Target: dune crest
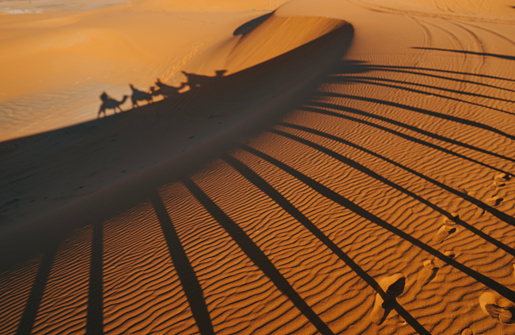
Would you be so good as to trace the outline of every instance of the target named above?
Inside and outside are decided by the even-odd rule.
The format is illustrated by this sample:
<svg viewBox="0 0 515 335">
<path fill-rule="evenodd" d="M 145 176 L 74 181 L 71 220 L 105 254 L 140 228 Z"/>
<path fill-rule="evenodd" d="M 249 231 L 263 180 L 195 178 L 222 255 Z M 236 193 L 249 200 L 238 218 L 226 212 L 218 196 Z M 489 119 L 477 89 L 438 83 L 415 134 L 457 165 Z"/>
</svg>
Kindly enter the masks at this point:
<svg viewBox="0 0 515 335">
<path fill-rule="evenodd" d="M 283 16 L 275 13 L 249 32 L 242 36 L 227 57 L 224 68 L 233 73 L 266 61 L 299 47 L 348 24 L 344 20 L 320 17 L 300 16 Z"/>
</svg>

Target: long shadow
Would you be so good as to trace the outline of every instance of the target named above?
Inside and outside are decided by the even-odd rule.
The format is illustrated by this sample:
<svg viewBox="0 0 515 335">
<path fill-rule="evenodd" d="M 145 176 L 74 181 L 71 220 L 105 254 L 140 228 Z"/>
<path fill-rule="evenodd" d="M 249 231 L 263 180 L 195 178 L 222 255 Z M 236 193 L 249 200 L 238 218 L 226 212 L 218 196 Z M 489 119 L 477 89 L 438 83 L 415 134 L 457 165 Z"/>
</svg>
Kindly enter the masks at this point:
<svg viewBox="0 0 515 335">
<path fill-rule="evenodd" d="M 206 209 L 232 238 L 241 249 L 275 285 L 283 294 L 285 294 L 300 311 L 317 329 L 322 334 L 334 334 L 330 329 L 301 297 L 277 269 L 264 253 L 252 240 L 241 227 L 240 227 L 225 214 L 222 209 L 215 204 L 194 182 L 188 179 L 184 179 L 183 183 L 186 187 L 193 195 Z"/>
<path fill-rule="evenodd" d="M 506 102 L 514 102 L 509 100 L 491 97 L 472 93 L 463 91 L 454 90 L 433 86 L 415 83 L 407 83 L 402 81 L 383 78 L 371 77 L 362 77 L 346 76 L 344 77 L 335 77 L 331 78 L 330 82 L 342 82 L 359 83 L 386 87 L 403 90 L 409 92 L 433 96 L 463 103 L 500 112 L 511 115 L 515 115 L 515 114 L 501 109 L 453 97 L 431 92 L 416 89 L 397 85 L 387 84 L 375 82 L 376 81 L 404 84 L 446 91 L 459 94 L 491 99 Z"/>
<path fill-rule="evenodd" d="M 515 79 L 506 78 L 483 74 L 449 70 L 423 67 L 394 65 L 374 64 L 369 64 L 363 61 L 349 60 L 343 60 L 339 67 L 333 74 L 334 75 L 352 73 L 360 73 L 379 70 L 383 71 L 400 72 L 408 73 L 433 77 L 441 79 L 446 79 L 460 82 L 464 82 L 491 87 L 503 90 L 513 91 L 513 90 L 505 88 L 463 79 L 452 78 L 450 77 L 439 76 L 432 74 L 420 72 L 418 71 L 428 71 L 438 73 L 474 77 L 499 80 L 500 81 L 515 82 Z M 356 71 L 357 69 L 361 69 L 361 71 Z"/>
<path fill-rule="evenodd" d="M 361 171 L 395 189 L 413 198 L 434 210 L 445 216 L 450 220 L 460 225 L 489 242 L 508 253 L 515 256 L 515 250 L 512 248 L 484 233 L 480 230 L 461 220 L 452 217 L 451 214 L 427 200 L 379 175 L 358 163 L 322 146 L 294 135 L 273 129 L 275 134 L 287 137 L 295 141 L 302 143 L 327 154 L 336 159 L 352 167 Z M 309 128 L 281 122 L 278 125 L 289 128 L 303 131 L 327 138 L 353 147 L 365 152 L 369 153 L 394 165 L 400 167 L 409 172 L 413 173 L 412 170 L 390 160 L 380 155 L 337 137 Z M 429 181 L 436 185 L 432 179 L 428 178 L 423 178 Z M 414 175 L 422 175 L 419 173 L 415 172 Z"/>
<path fill-rule="evenodd" d="M 463 192 L 454 189 L 444 184 L 430 178 L 413 170 L 403 166 L 382 156 L 379 157 L 414 174 L 446 190 L 461 197 L 493 215 L 505 222 L 514 226 L 515 226 L 515 218 L 512 217 L 478 200 Z M 497 171 L 506 173 L 505 171 L 474 160 L 437 146 L 432 144 L 389 129 L 378 125 L 337 113 L 313 108 L 303 107 L 304 110 L 311 112 L 334 116 L 369 125 L 388 132 L 424 145 L 459 157 L 487 167 Z M 374 155 L 376 155 L 370 151 L 366 151 Z"/>
<path fill-rule="evenodd" d="M 345 107 L 334 104 L 319 102 L 310 102 L 311 105 L 316 106 L 340 110 L 359 115 L 365 116 L 379 120 L 398 126 L 402 127 L 429 137 L 442 141 L 456 145 L 492 156 L 506 160 L 510 161 L 515 162 L 514 158 L 507 157 L 469 144 L 440 135 L 436 134 L 430 132 L 408 124 L 385 117 L 372 113 L 367 112 L 353 108 L 349 107 Z"/>
<path fill-rule="evenodd" d="M 366 282 L 380 294 L 384 301 L 389 301 L 390 299 L 373 278 L 356 263 L 344 252 L 326 235 L 291 203 L 278 191 L 255 172 L 240 161 L 231 156 L 226 154 L 222 158 L 243 176 L 267 195 L 315 236 L 323 243 Z M 431 334 L 399 304 L 395 301 L 393 306 L 400 315 L 420 334 Z M 249 148 L 245 146 L 244 149 Z"/>
<path fill-rule="evenodd" d="M 319 108 L 303 106 L 300 110 L 337 117 L 355 122 L 361 123 L 384 131 L 405 139 L 451 155 L 474 163 L 493 170 L 504 173 L 509 173 L 501 169 L 468 157 L 437 145 L 400 132 L 391 129 L 377 124 L 346 115 L 336 112 L 329 111 Z M 348 111 L 352 113 L 359 114 L 363 113 L 362 111 L 347 107 L 342 107 L 338 106 L 339 110 L 344 111 Z"/>
<path fill-rule="evenodd" d="M 114 163 L 107 168 L 112 179 L 92 185 L 91 193 L 70 194 L 77 197 L 63 200 L 62 210 L 31 217 L 31 230 L 12 229 L 15 239 L 0 235 L 0 270 L 8 268 L 16 263 L 40 253 L 52 242 L 61 240 L 74 229 L 115 214 L 144 200 L 144 196 L 159 186 L 188 175 L 216 156 L 219 149 L 232 146 L 237 140 L 259 132 L 262 126 L 272 123 L 312 95 L 320 84 L 340 61 L 350 45 L 353 37 L 353 27 L 346 25 L 290 51 L 239 72 L 212 78 L 201 87 L 170 99 L 165 99 L 126 112 L 76 125 L 21 138 L 0 142 L 0 158 L 21 152 L 35 152 L 37 156 L 17 155 L 17 164 L 0 164 L 0 172 L 11 176 L 11 189 L 30 187 L 32 181 L 47 183 L 50 194 L 43 193 L 33 195 L 41 199 L 57 197 L 50 186 L 60 172 L 66 173 L 70 180 L 80 180 L 98 173 L 98 165 L 84 165 L 82 170 L 75 167 L 77 159 L 94 156 L 113 158 L 113 152 L 125 153 L 126 144 L 144 136 L 145 145 L 135 147 L 131 154 L 144 155 L 151 159 L 137 160 L 132 163 Z M 211 128 L 197 140 L 184 144 L 187 148 L 174 147 L 174 151 L 162 143 L 177 143 L 177 121 L 198 113 Z M 34 162 L 39 156 L 47 160 L 57 159 L 60 163 L 56 170 L 40 171 L 35 178 L 22 172 L 33 169 Z M 0 210 L 4 211 L 16 207 L 8 205 L 16 196 L 13 191 L 1 198 Z M 144 175 L 137 173 L 145 162 L 159 163 L 149 167 L 154 173 Z M 224 118 L 209 120 L 215 111 L 224 111 Z M 95 193 L 100 185 L 106 186 L 107 192 Z M 127 192 L 126 188 L 139 188 L 142 192 Z M 242 111 L 248 113 L 251 118 L 242 118 Z M 13 219 L 5 224 L 12 226 L 17 222 Z M 172 158 L 182 161 L 180 165 L 172 162 Z M 45 190 L 45 184 L 40 184 L 39 190 Z M 98 149 L 93 154 L 90 144 Z M 71 154 L 63 160 L 63 152 Z M 148 147 L 156 149 L 149 153 Z M 28 203 L 31 199 L 21 199 Z"/>
<path fill-rule="evenodd" d="M 257 27 L 267 19 L 275 13 L 275 11 L 274 11 L 261 16 L 260 16 L 245 23 L 238 27 L 233 33 L 234 36 L 240 35 L 244 36 Z"/>
<path fill-rule="evenodd" d="M 387 72 L 405 73 L 445 80 L 471 84 L 486 87 L 507 91 L 511 92 L 515 92 L 515 90 L 504 87 L 483 83 L 466 79 L 460 78 L 461 79 L 446 76 L 423 72 L 421 71 L 430 71 L 438 73 L 450 73 L 454 74 L 484 77 L 491 79 L 510 81 L 515 81 L 509 79 L 492 76 L 467 73 L 436 69 L 427 68 L 419 67 L 395 66 L 389 65 L 368 65 L 369 69 L 371 70 Z"/>
<path fill-rule="evenodd" d="M 395 69 L 413 69 L 420 70 L 431 71 L 439 73 L 445 73 L 475 77 L 491 79 L 499 80 L 502 81 L 515 82 L 515 79 L 506 78 L 502 77 L 495 76 L 483 74 L 466 72 L 458 71 L 454 71 L 439 69 L 430 68 L 422 67 L 417 67 L 399 66 L 391 65 L 385 66 L 387 65 L 380 65 L 383 67 Z"/>
<path fill-rule="evenodd" d="M 88 299 L 87 316 L 86 333 L 90 335 L 102 334 L 104 333 L 103 328 L 103 221 L 99 221 L 93 224 L 93 231 L 91 251 L 91 256 L 90 273 Z"/>
<path fill-rule="evenodd" d="M 24 311 L 20 320 L 16 334 L 19 335 L 31 334 L 37 315 L 51 269 L 59 246 L 56 244 L 45 252 L 43 256 L 37 273 L 29 296 L 25 306 Z"/>
<path fill-rule="evenodd" d="M 465 79 L 461 79 L 424 72 L 421 71 L 430 71 L 438 73 L 444 73 L 482 77 L 499 80 L 510 81 L 515 81 L 510 79 L 492 76 L 436 69 L 420 67 L 415 67 L 368 64 L 362 61 L 345 60 L 341 62 L 338 68 L 329 77 L 327 82 L 351 82 L 380 85 L 377 83 L 366 81 L 371 79 L 379 81 L 386 81 L 406 84 L 447 91 L 454 93 L 481 97 L 509 102 L 515 101 L 504 99 L 499 99 L 494 97 L 455 90 L 447 89 L 442 87 L 426 85 L 383 78 L 352 76 L 347 76 L 350 74 L 356 74 L 373 71 L 378 71 L 411 74 L 464 83 L 497 89 L 511 92 L 515 92 L 515 90 L 493 85 Z M 515 115 L 514 113 L 498 108 L 456 98 L 439 94 L 398 86 L 381 84 L 384 86 L 406 90 L 411 92 L 435 96 L 460 102 L 501 112 L 510 115 Z"/>
<path fill-rule="evenodd" d="M 487 53 L 476 52 L 470 51 L 461 50 L 457 50 L 438 48 L 418 47 L 412 47 L 412 49 L 430 50 L 437 51 L 448 52 L 466 54 L 474 55 L 504 59 L 511 60 L 515 60 L 515 56 L 503 55 L 499 54 Z"/>
<path fill-rule="evenodd" d="M 158 192 L 154 191 L 150 197 L 156 213 L 159 219 L 172 260 L 177 272 L 182 285 L 196 323 L 201 334 L 215 334 L 204 296 L 203 291 L 193 268 L 182 245 L 177 233 Z"/>
<path fill-rule="evenodd" d="M 334 78 L 339 78 L 342 80 L 357 80 L 358 82 L 365 81 L 380 81 L 393 83 L 400 84 L 407 84 L 420 87 L 433 89 L 461 95 L 467 95 L 469 96 L 494 100 L 505 102 L 513 102 L 513 100 L 504 99 L 465 91 L 452 89 L 436 86 L 412 82 L 408 83 L 404 81 L 384 78 L 376 77 L 366 77 L 346 76 L 344 77 L 331 77 Z M 449 96 L 439 95 L 420 90 L 413 89 L 405 87 L 391 85 L 381 85 L 383 86 L 400 89 L 403 89 L 411 92 L 425 94 L 429 94 L 457 101 L 466 103 L 470 103 L 470 102 L 463 100 L 450 97 Z M 487 108 L 491 108 L 491 107 L 484 105 L 477 104 L 475 105 Z M 378 84 L 373 82 L 369 84 Z"/>
<path fill-rule="evenodd" d="M 252 148 L 246 146 L 243 148 L 269 162 L 275 165 L 313 189 L 322 195 L 348 209 L 360 216 L 396 235 L 455 268 L 502 295 L 513 302 L 515 302 L 515 292 L 508 288 L 500 284 L 496 281 L 470 268 L 443 254 L 439 251 L 395 227 L 344 197 L 336 192 L 312 179 L 295 169 L 280 161 Z"/>
<path fill-rule="evenodd" d="M 357 100 L 375 103 L 403 109 L 408 110 L 442 119 L 459 123 L 473 127 L 489 131 L 502 136 L 506 137 L 512 140 L 515 140 L 515 136 L 504 132 L 497 129 L 491 126 L 486 125 L 478 122 L 469 120 L 454 116 L 432 111 L 426 109 L 410 106 L 404 104 L 366 97 L 328 92 L 319 92 L 319 95 L 324 96 L 342 98 Z"/>
</svg>

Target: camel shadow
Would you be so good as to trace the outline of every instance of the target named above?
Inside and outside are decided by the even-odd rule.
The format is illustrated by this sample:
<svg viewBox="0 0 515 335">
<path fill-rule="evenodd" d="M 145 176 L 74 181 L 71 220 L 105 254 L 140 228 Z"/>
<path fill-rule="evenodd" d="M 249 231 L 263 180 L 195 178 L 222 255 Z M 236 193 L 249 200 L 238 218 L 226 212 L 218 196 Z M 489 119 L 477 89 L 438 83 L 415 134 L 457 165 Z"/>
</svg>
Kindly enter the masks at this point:
<svg viewBox="0 0 515 335">
<path fill-rule="evenodd" d="M 122 100 L 119 101 L 109 96 L 108 96 L 106 92 L 103 92 L 100 96 L 102 103 L 99 110 L 97 118 L 101 118 L 100 117 L 102 113 L 105 117 L 106 116 L 106 112 L 108 109 L 112 109 L 116 115 L 116 110 L 117 110 L 122 113 L 121 105 L 127 100 L 128 96 L 129 95 L 124 95 L 122 99 Z"/>
</svg>

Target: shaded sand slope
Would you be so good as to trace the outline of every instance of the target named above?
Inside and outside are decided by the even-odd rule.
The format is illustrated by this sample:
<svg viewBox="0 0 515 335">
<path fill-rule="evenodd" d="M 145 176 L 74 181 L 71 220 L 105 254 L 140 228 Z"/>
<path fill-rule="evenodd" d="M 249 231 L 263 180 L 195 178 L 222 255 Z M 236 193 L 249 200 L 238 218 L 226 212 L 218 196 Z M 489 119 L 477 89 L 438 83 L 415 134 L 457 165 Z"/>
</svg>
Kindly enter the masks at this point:
<svg viewBox="0 0 515 335">
<path fill-rule="evenodd" d="M 304 100 L 305 93 L 312 91 L 330 66 L 335 64 L 348 48 L 352 35 L 352 28 L 342 20 L 320 18 L 315 23 L 332 27 L 333 31 L 313 40 L 313 34 L 307 34 L 305 44 L 292 50 L 284 49 L 285 53 L 277 57 L 264 57 L 264 62 L 231 74 L 210 76 L 188 73 L 189 90 L 181 93 L 175 92 L 167 99 L 76 126 L 14 140 L 2 142 L 2 153 L 9 165 L 3 167 L 6 185 L 13 193 L 4 195 L 4 227 L 16 229 L 19 223 L 38 217 L 50 208 L 54 210 L 78 198 L 95 199 L 98 195 L 93 192 L 121 181 L 121 186 L 137 173 L 136 180 L 159 179 L 155 171 L 173 169 L 184 170 L 191 174 L 197 160 L 206 160 L 205 144 L 212 143 L 213 148 L 226 146 L 217 144 L 216 137 L 226 144 L 261 128 L 262 123 Z M 277 18 L 277 30 L 292 24 Z M 295 25 L 303 25 L 303 18 L 293 18 Z M 322 45 L 329 51 L 318 56 L 318 50 Z M 31 194 L 34 198 L 13 198 L 23 194 Z M 222 47 L 217 51 L 227 55 L 226 48 Z M 88 164 L 80 165 L 76 162 L 88 160 Z M 141 180 L 134 183 L 147 183 Z M 148 173 L 149 166 L 154 169 Z M 170 178 L 167 171 L 165 178 Z"/>
<path fill-rule="evenodd" d="M 515 223 L 515 172 L 514 42 L 515 19 L 503 15 L 501 24 L 491 23 L 491 14 L 468 21 L 464 15 L 430 7 L 424 15 L 384 12 L 381 7 L 361 6 L 349 1 L 295 1 L 283 6 L 254 30 L 274 20 L 284 23 L 284 17 L 304 13 L 332 19 L 306 21 L 334 25 L 337 18 L 352 23 L 354 33 L 351 47 L 342 59 L 350 38 L 348 26 L 254 67 L 216 78 L 212 75 L 231 50 L 251 50 L 252 45 L 235 47 L 244 37 L 216 45 L 211 71 L 197 64 L 203 83 L 187 94 L 78 127 L 89 141 L 114 133 L 116 141 L 102 147 L 101 159 L 126 146 L 132 151 L 120 154 L 127 166 L 144 161 L 150 166 L 113 184 L 88 182 L 97 191 L 31 223 L 19 220 L 22 229 L 3 234 L 1 255 L 9 255 L 0 278 L 2 333 L 23 333 L 146 333 L 297 334 L 509 334 L 515 331 L 510 317 L 503 323 L 487 313 L 512 311 L 515 300 L 514 251 Z M 197 126 L 195 147 L 165 131 L 180 119 L 185 136 Z M 46 140 L 74 138 L 64 130 L 42 135 Z M 237 66 L 254 63 L 253 55 L 237 58 Z M 335 56 L 339 60 L 322 79 L 315 74 L 323 74 Z M 199 161 L 195 173 L 190 166 L 201 154 L 207 161 Z M 108 176 L 123 167 L 115 162 L 113 169 L 101 173 Z M 47 245 L 34 238 L 47 231 Z M 54 198 L 47 203 L 57 206 L 63 203 Z M 79 179 L 66 168 L 71 180 Z M 26 139 L 27 148 L 37 142 Z M 188 147 L 182 155 L 171 154 Z M 29 201 L 25 208 L 38 208 Z M 220 119 L 226 125 L 212 126 Z M 290 22 L 302 24 L 298 17 Z"/>
<path fill-rule="evenodd" d="M 0 140 L 4 141 L 88 121 L 95 118 L 93 110 L 98 109 L 100 94 L 104 91 L 118 99 L 129 90 L 129 82 L 141 89 L 147 89 L 158 77 L 164 81 L 178 80 L 183 66 L 214 43 L 219 43 L 219 36 L 229 36 L 236 26 L 253 15 L 248 12 L 179 12 L 169 13 L 150 9 L 139 10 L 138 2 L 132 5 L 121 5 L 89 11 L 72 13 L 48 13 L 33 15 L 0 15 L 0 66 L 2 73 L 0 84 Z M 56 3 L 55 9 L 67 9 L 67 4 Z"/>
<path fill-rule="evenodd" d="M 12 162 L 5 174 L 18 190 L 23 188 L 40 197 L 37 201 L 21 204 L 22 198 L 8 205 L 7 216 L 12 214 L 13 222 L 2 234 L 2 268 L 18 260 L 45 250 L 45 257 L 35 279 L 39 286 L 31 291 L 29 299 L 33 309 L 24 309 L 25 290 L 2 301 L 3 331 L 64 332 L 74 330 L 98 333 L 103 321 L 107 331 L 120 332 L 143 332 L 169 326 L 169 321 L 158 314 L 148 318 L 143 327 L 138 319 L 130 320 L 111 312 L 112 320 L 104 319 L 101 314 L 103 306 L 117 310 L 124 315 L 128 311 L 120 310 L 119 299 L 127 299 L 119 281 L 125 282 L 125 277 L 113 272 L 113 296 L 106 300 L 97 298 L 105 290 L 98 280 L 88 280 L 88 276 L 104 276 L 103 267 L 103 242 L 102 221 L 120 211 L 146 199 L 155 193 L 157 187 L 182 175 L 190 173 L 196 166 L 233 141 L 252 132 L 270 118 L 277 119 L 276 113 L 289 110 L 313 90 L 328 68 L 341 58 L 347 49 L 352 36 L 352 28 L 341 20 L 321 19 L 314 24 L 330 25 L 317 39 L 313 34 L 307 35 L 304 44 L 277 57 L 266 57 L 262 63 L 226 76 L 219 77 L 196 75 L 194 80 L 201 84 L 189 91 L 159 102 L 124 113 L 73 127 L 2 143 L 8 161 Z M 174 271 L 160 285 L 151 275 L 145 279 L 138 276 L 145 288 L 148 278 L 163 288 L 156 293 L 166 305 L 170 297 L 179 294 L 172 310 L 182 320 L 189 310 L 179 312 L 186 305 L 180 289 L 170 292 L 168 288 L 185 281 Z M 154 215 L 151 220 L 158 230 L 152 234 L 145 225 L 144 231 L 149 233 L 148 250 L 153 252 L 162 248 L 150 242 L 156 239 L 164 242 L 160 226 Z M 73 246 L 80 245 L 96 255 L 95 260 L 81 257 L 74 252 L 71 260 L 56 243 L 68 250 Z M 73 228 L 91 224 L 92 220 L 98 222 L 97 228 L 81 230 L 82 242 L 67 239 L 60 243 Z M 44 156 L 46 164 L 40 164 L 33 178 L 17 172 L 22 168 L 30 168 L 31 161 L 42 161 Z M 197 329 L 193 323 L 172 322 L 177 324 L 177 331 Z M 161 252 L 168 256 L 170 251 L 177 252 L 177 245 L 164 243 Z M 158 300 L 145 298 L 137 308 L 146 309 Z M 60 292 L 73 287 L 73 291 L 63 301 L 60 297 Z M 59 190 L 67 196 L 46 196 L 47 191 Z M 52 184 L 55 174 L 60 175 L 61 185 Z M 114 161 L 107 169 L 98 171 L 106 161 Z M 290 24 L 279 19 L 277 29 Z M 120 235 L 113 230 L 113 247 Z M 113 251 L 115 257 L 125 250 L 116 247 Z M 303 25 L 303 18 L 293 20 L 295 25 Z M 151 263 L 142 267 L 154 268 L 154 259 L 148 259 Z M 14 288 L 6 285 L 2 297 Z M 56 209 L 40 217 L 50 206 Z M 34 154 L 31 158 L 24 157 L 23 151 Z M 84 185 L 84 176 L 94 177 Z M 9 270 L 4 278 L 8 278 L 13 274 Z M 26 212 L 27 206 L 31 207 L 32 213 Z M 320 55 L 320 48 L 328 51 Z M 88 164 L 80 164 L 86 157 Z M 164 233 L 168 238 L 175 233 Z M 162 259 L 169 265 L 171 260 Z M 81 199 L 69 202 L 74 197 Z M 162 211 L 157 216 L 162 220 Z M 182 260 L 173 258 L 174 263 Z M 122 158 L 123 163 L 115 163 Z"/>
</svg>

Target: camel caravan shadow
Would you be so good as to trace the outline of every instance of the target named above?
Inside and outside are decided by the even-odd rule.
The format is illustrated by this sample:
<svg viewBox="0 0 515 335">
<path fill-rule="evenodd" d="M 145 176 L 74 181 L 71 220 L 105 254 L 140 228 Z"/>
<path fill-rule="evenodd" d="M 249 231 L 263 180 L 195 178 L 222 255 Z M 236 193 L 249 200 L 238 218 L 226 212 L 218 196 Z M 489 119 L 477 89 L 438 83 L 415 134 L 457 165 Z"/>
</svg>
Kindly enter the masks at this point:
<svg viewBox="0 0 515 335">
<path fill-rule="evenodd" d="M 153 103 L 156 97 L 169 98 L 174 98 L 180 95 L 179 91 L 186 86 L 192 87 L 189 79 L 187 83 L 182 83 L 181 86 L 177 87 L 165 84 L 158 78 L 155 85 L 150 87 L 149 91 L 145 91 L 135 88 L 131 83 L 129 86 L 132 92 L 130 99 L 132 103 L 132 109 L 140 107 L 140 102 Z M 102 115 L 107 117 L 106 110 L 112 109 L 114 113 L 123 111 L 121 107 L 129 97 L 128 95 L 124 95 L 119 101 L 111 97 L 105 92 L 100 95 L 100 99 L 102 102 L 97 116 L 99 119 Z M 192 75 L 198 77 L 200 75 Z M 189 75 L 184 72 L 184 74 Z"/>
<path fill-rule="evenodd" d="M 97 121 L 134 113 L 139 114 L 144 112 L 146 116 L 155 115 L 159 118 L 166 118 L 179 114 L 187 118 L 215 118 L 220 116 L 222 111 L 225 116 L 240 114 L 265 105 L 272 114 L 276 113 L 276 103 L 282 104 L 281 110 L 290 110 L 304 101 L 308 92 L 313 92 L 316 87 L 331 71 L 336 66 L 341 66 L 341 60 L 352 40 L 353 28 L 349 25 L 345 25 L 325 35 L 281 55 L 235 73 L 229 73 L 223 69 L 215 70 L 213 74 L 203 74 L 181 71 L 184 76 L 177 87 L 159 79 L 147 89 L 128 84 L 131 90 L 121 97 L 110 96 L 107 91 L 100 94 L 100 107 L 97 114 Z M 273 104 L 275 108 L 268 108 Z M 146 117 L 140 114 L 141 119 Z M 137 120 L 134 124 L 140 124 Z"/>
<path fill-rule="evenodd" d="M 135 109 L 139 107 L 141 102 L 148 104 L 156 102 L 156 99 L 178 99 L 181 94 L 185 93 L 184 89 L 187 88 L 186 92 L 201 88 L 207 87 L 211 84 L 213 79 L 220 79 L 226 72 L 226 70 L 217 70 L 215 76 L 210 76 L 202 75 L 181 71 L 186 77 L 186 81 L 181 83 L 179 87 L 172 86 L 164 83 L 158 78 L 154 86 L 151 86 L 148 91 L 141 90 L 137 88 L 132 84 L 128 84 L 131 90 L 131 95 L 123 95 L 122 99 L 118 100 L 108 95 L 105 91 L 100 95 L 101 105 L 97 117 L 99 119 L 102 115 L 106 118 L 108 110 L 113 110 L 113 114 L 124 112 L 121 107 L 129 97 L 132 104 L 132 109 Z"/>
<path fill-rule="evenodd" d="M 6 192 L 0 198 L 0 205 L 6 217 L 13 217 L 23 208 L 30 208 L 34 202 L 41 209 L 59 202 L 59 210 L 53 213 L 35 212 L 23 225 L 30 225 L 31 229 L 13 229 L 13 233 L 0 236 L 0 271 L 37 254 L 60 241 L 77 228 L 89 225 L 94 221 L 99 221 L 145 200 L 145 195 L 160 186 L 190 175 L 210 161 L 217 158 L 221 150 L 227 150 L 237 146 L 238 141 L 253 135 L 306 101 L 314 94 L 316 89 L 341 62 L 352 41 L 353 27 L 345 25 L 314 40 L 271 59 L 235 73 L 229 73 L 222 69 L 215 71 L 210 75 L 185 72 L 183 81 L 178 87 L 158 80 L 152 88 L 145 90 L 132 86 L 125 96 L 120 97 L 102 93 L 97 117 L 90 121 L 55 130 L 6 141 L 0 143 L 0 159 L 8 163 L 1 168 L 15 181 L 11 189 L 26 189 L 35 184 L 45 184 L 40 189 L 46 192 L 25 197 Z M 55 163 L 55 170 L 42 170 L 28 177 L 23 174 L 40 157 Z M 67 186 L 69 190 L 63 194 L 52 194 L 57 175 L 66 175 L 73 183 Z M 100 195 L 95 191 L 106 188 L 105 174 L 109 177 L 108 185 L 114 185 Z M 1 225 L 14 227 L 21 222 L 8 220 Z M 37 158 L 19 154 L 26 151 L 37 152 Z M 152 167 L 152 174 L 138 174 L 142 169 Z M 124 187 L 138 188 L 138 192 L 128 193 Z M 77 168 L 77 161 L 90 162 Z M 64 216 L 72 216 L 74 220 L 63 220 Z M 131 99 L 131 105 L 127 110 L 124 104 L 128 104 Z M 116 186 L 123 180 L 125 187 Z M 99 161 L 106 163 L 101 166 L 94 163 Z"/>
</svg>

